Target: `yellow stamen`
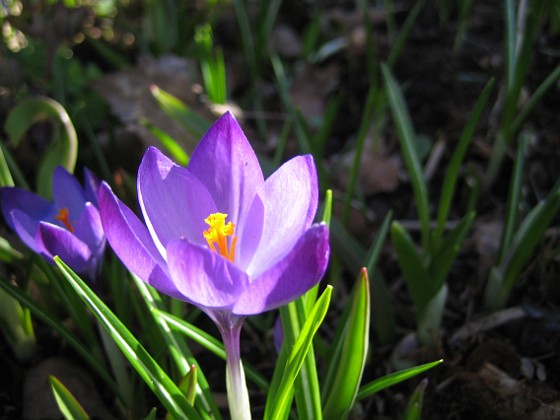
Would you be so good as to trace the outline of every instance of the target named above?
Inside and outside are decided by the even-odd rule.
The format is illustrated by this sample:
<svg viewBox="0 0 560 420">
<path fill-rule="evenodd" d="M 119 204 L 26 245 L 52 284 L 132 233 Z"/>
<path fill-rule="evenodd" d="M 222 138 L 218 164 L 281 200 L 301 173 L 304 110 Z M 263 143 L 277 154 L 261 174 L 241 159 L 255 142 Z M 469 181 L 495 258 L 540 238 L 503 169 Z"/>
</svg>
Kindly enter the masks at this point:
<svg viewBox="0 0 560 420">
<path fill-rule="evenodd" d="M 74 232 L 74 228 L 69 219 L 69 212 L 67 208 L 61 208 L 60 210 L 59 208 L 59 213 L 54 218 L 59 221 L 72 233 Z"/>
<path fill-rule="evenodd" d="M 210 226 L 203 234 L 211 250 L 217 253 L 232 262 L 234 261 L 237 238 L 234 234 L 235 226 L 232 222 L 225 223 L 225 220 L 228 214 L 218 213 L 212 213 L 204 221 Z M 232 236 L 229 250 L 228 247 L 228 242 L 227 237 Z"/>
</svg>

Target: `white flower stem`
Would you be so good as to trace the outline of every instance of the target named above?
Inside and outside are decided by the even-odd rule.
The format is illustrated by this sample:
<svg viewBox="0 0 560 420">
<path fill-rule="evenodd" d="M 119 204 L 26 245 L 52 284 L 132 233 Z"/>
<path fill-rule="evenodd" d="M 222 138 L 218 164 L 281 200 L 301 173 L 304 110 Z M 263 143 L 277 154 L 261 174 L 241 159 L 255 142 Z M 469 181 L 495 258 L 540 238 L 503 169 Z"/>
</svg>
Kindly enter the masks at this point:
<svg viewBox="0 0 560 420">
<path fill-rule="evenodd" d="M 240 356 L 240 336 L 243 320 L 238 318 L 234 323 L 230 318 L 229 322 L 217 322 L 223 340 L 226 353 L 226 379 L 227 391 L 230 414 L 232 420 L 251 420 L 251 414 L 249 397 L 243 368 Z"/>
</svg>

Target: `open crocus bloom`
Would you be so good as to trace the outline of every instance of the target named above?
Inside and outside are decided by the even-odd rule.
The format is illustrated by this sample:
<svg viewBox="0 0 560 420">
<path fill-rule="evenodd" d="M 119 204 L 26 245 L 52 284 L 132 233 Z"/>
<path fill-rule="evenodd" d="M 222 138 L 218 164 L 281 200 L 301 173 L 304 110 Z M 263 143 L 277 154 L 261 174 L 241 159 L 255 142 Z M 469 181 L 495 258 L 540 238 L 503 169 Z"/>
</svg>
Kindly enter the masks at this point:
<svg viewBox="0 0 560 420">
<path fill-rule="evenodd" d="M 109 243 L 129 270 L 161 292 L 197 305 L 219 323 L 229 317 L 243 317 L 276 308 L 295 299 L 315 285 L 325 272 L 329 255 L 328 230 L 326 224 L 312 224 L 317 209 L 318 191 L 316 170 L 311 156 L 298 156 L 287 162 L 265 181 L 255 154 L 235 118 L 228 111 L 213 125 L 202 139 L 193 154 L 187 169 L 176 165 L 155 148 L 147 149 L 139 169 L 137 183 L 139 201 L 145 225 L 113 193 L 107 184 L 102 184 L 98 197 L 102 222 Z"/>
<path fill-rule="evenodd" d="M 92 281 L 96 278 L 102 262 L 105 244 L 105 239 L 97 206 L 97 191 L 100 181 L 89 171 L 84 168 L 85 186 L 81 186 L 75 177 L 61 167 L 56 167 L 53 176 L 53 203 L 29 191 L 14 187 L 7 187 L 0 189 L 0 196 L 3 215 L 8 224 L 28 247 L 50 261 L 57 255 L 77 273 L 87 275 Z"/>
</svg>

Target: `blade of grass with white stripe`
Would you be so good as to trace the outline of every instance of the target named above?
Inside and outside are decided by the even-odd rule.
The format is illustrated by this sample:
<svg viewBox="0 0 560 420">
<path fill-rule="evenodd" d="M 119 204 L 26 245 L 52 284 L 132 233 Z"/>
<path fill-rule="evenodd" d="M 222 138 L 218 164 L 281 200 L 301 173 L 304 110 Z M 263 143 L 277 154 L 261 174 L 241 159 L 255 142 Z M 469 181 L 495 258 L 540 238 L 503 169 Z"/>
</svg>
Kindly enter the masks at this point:
<svg viewBox="0 0 560 420">
<path fill-rule="evenodd" d="M 301 420 L 321 420 L 322 418 L 320 391 L 314 349 L 311 345 L 309 351 L 304 360 L 299 373 L 295 379 L 294 387 L 298 416 Z M 308 300 L 303 296 L 295 301 L 280 308 L 280 312 L 284 337 L 284 343 L 288 345 L 288 348 L 292 348 L 301 332 L 302 326 L 315 302 L 311 298 Z"/>
<path fill-rule="evenodd" d="M 91 309 L 100 322 L 107 330 L 131 364 L 173 417 L 179 418 L 200 419 L 200 415 L 192 408 L 178 387 L 155 361 L 127 328 L 89 287 L 86 283 L 82 280 L 59 258 L 55 256 L 54 261 L 77 294 Z"/>
<path fill-rule="evenodd" d="M 134 281 L 152 316 L 157 328 L 159 329 L 174 362 L 181 376 L 185 377 L 190 371 L 192 365 L 198 368 L 197 376 L 199 385 L 195 388 L 199 398 L 196 401 L 197 407 L 201 413 L 212 415 L 216 419 L 220 419 L 221 415 L 218 407 L 213 397 L 207 380 L 196 360 L 186 343 L 172 331 L 164 318 L 160 316 L 163 305 L 159 294 L 155 289 L 151 288 L 136 276 L 131 274 Z"/>
<path fill-rule="evenodd" d="M 329 305 L 332 292 L 332 287 L 328 285 L 309 314 L 293 347 L 289 350 L 289 354 L 285 359 L 285 364 L 282 356 L 282 352 L 288 351 L 287 344 L 285 340 L 277 365 L 281 367 L 275 370 L 272 381 L 266 404 L 264 418 L 266 420 L 274 420 L 286 418 L 289 413 L 293 396 L 293 385 L 298 374 L 313 343 L 313 338 L 325 316 Z"/>
<path fill-rule="evenodd" d="M 49 375 L 49 382 L 59 409 L 66 420 L 88 420 L 90 417 L 81 405 L 69 390 L 53 375 Z"/>
<path fill-rule="evenodd" d="M 370 307 L 370 294 L 368 272 L 364 267 L 357 282 L 349 305 L 350 309 L 347 318 L 342 321 L 344 325 L 332 346 L 334 353 L 323 384 L 323 414 L 327 419 L 346 418 L 352 407 L 356 398 L 365 366 L 369 345 Z"/>
<path fill-rule="evenodd" d="M 170 328 L 183 334 L 190 338 L 223 360 L 226 361 L 226 355 L 223 344 L 219 340 L 188 322 L 173 315 L 165 311 L 156 310 L 157 316 L 167 323 Z M 244 366 L 246 377 L 250 380 L 262 390 L 266 392 L 269 388 L 268 380 L 254 368 L 250 365 L 244 362 L 243 366 Z"/>
</svg>

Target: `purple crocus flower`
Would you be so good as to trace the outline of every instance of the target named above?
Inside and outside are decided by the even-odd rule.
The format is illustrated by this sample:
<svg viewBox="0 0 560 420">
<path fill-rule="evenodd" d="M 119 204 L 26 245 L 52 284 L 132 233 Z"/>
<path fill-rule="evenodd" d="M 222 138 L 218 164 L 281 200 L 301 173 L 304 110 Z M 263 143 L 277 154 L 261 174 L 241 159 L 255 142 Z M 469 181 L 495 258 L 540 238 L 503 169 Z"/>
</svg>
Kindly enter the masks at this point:
<svg viewBox="0 0 560 420">
<path fill-rule="evenodd" d="M 243 317 L 274 309 L 296 299 L 316 284 L 324 274 L 329 256 L 328 231 L 326 224 L 313 224 L 318 202 L 318 184 L 315 165 L 312 156 L 298 156 L 284 164 L 265 181 L 253 150 L 234 117 L 228 111 L 210 128 L 193 153 L 187 169 L 176 165 L 155 148 L 149 148 L 144 156 L 138 172 L 137 185 L 139 201 L 145 225 L 113 194 L 108 185 L 102 184 L 99 194 L 101 218 L 109 243 L 130 271 L 163 293 L 196 305 L 208 314 L 216 323 L 222 335 L 228 356 L 228 374 L 234 383 L 232 393 L 238 392 L 240 372 L 239 335 Z M 233 396 L 228 392 L 233 418 L 246 418 L 246 414 L 234 414 L 235 399 L 244 399 L 246 395 Z"/>
<path fill-rule="evenodd" d="M 99 187 L 99 181 L 89 170 L 84 169 L 85 184 L 83 188 L 75 177 L 60 166 L 55 169 L 53 176 L 53 203 L 29 191 L 15 187 L 0 188 L 0 198 L 3 215 L 7 223 L 27 246 L 50 262 L 56 254 L 76 272 L 88 276 L 92 281 L 96 279 L 102 262 L 105 244 L 105 239 L 97 206 L 97 191 Z"/>
</svg>

